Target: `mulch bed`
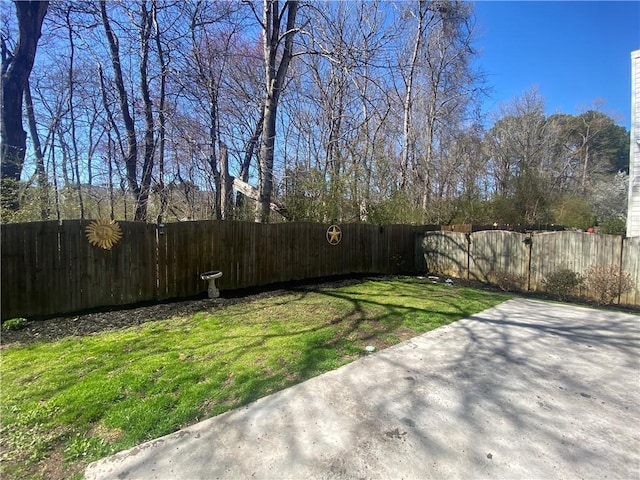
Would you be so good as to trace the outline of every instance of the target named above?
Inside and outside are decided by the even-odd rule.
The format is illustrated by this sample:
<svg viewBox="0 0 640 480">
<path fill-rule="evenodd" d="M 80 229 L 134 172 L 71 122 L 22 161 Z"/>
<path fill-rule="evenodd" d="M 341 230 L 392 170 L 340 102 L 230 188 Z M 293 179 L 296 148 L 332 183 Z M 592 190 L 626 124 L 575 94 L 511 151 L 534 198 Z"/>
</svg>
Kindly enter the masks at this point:
<svg viewBox="0 0 640 480">
<path fill-rule="evenodd" d="M 229 305 L 265 298 L 303 291 L 311 291 L 357 284 L 367 280 L 383 280 L 397 278 L 392 276 L 344 278 L 316 283 L 292 283 L 279 288 L 269 287 L 230 292 L 223 292 L 223 297 L 216 299 L 198 298 L 147 305 L 88 312 L 67 316 L 43 319 L 29 319 L 24 328 L 17 330 L 0 330 L 0 349 L 16 343 L 31 343 L 39 341 L 54 341 L 71 336 L 82 336 L 96 334 L 104 331 L 122 329 L 152 321 L 188 316 L 204 311 L 209 311 Z M 453 284 L 492 291 L 501 291 L 498 287 L 475 281 L 455 279 Z M 532 292 L 516 292 L 520 296 L 548 300 L 550 296 Z M 612 306 L 611 308 L 633 313 L 640 312 L 639 308 Z M 577 300 L 575 303 L 586 305 L 594 305 Z M 444 277 L 437 281 L 445 281 Z"/>
<path fill-rule="evenodd" d="M 189 316 L 198 312 L 209 311 L 230 305 L 307 290 L 317 290 L 325 288 L 335 288 L 361 282 L 365 279 L 342 279 L 320 283 L 291 285 L 281 288 L 253 289 L 228 293 L 224 291 L 222 297 L 215 299 L 196 297 L 185 300 L 173 301 L 156 304 L 86 312 L 68 316 L 61 316 L 43 319 L 28 319 L 24 327 L 18 330 L 0 330 L 0 348 L 5 348 L 16 343 L 31 343 L 41 341 L 54 341 L 71 336 L 86 336 L 110 330 L 122 329 L 152 321 Z"/>
</svg>

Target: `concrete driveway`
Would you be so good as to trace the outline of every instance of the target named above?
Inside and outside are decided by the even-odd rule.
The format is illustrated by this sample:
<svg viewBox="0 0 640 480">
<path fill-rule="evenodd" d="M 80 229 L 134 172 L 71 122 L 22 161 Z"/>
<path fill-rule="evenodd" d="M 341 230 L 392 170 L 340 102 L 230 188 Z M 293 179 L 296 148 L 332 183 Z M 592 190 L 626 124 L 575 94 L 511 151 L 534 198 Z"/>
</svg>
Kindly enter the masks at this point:
<svg viewBox="0 0 640 480">
<path fill-rule="evenodd" d="M 431 479 L 474 478 L 529 479 L 640 478 L 640 316 L 514 298 L 496 307 L 415 338 L 243 407 L 91 464 L 86 471 L 86 479 Z"/>
</svg>

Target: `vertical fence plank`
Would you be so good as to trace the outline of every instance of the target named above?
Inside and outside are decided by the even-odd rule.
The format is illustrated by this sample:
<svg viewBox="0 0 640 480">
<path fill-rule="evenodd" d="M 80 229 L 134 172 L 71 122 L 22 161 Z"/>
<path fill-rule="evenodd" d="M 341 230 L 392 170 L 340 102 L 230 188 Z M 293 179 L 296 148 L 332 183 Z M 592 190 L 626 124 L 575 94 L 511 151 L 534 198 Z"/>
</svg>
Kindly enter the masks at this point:
<svg viewBox="0 0 640 480">
<path fill-rule="evenodd" d="M 180 223 L 167 224 L 166 233 L 167 231 L 167 255 L 169 272 L 168 273 L 168 298 L 176 298 L 179 294 L 179 284 L 181 279 L 179 277 L 179 267 L 183 246 L 179 237 L 181 231 L 180 228 Z"/>
<path fill-rule="evenodd" d="M 182 296 L 191 296 L 197 294 L 199 290 L 199 276 L 201 272 L 199 272 L 198 265 L 200 261 L 201 250 L 200 248 L 201 244 L 199 236 L 200 232 L 199 226 L 200 222 L 194 221 L 192 222 L 186 222 L 187 227 L 185 245 L 188 253 L 187 274 L 186 278 L 184 280 L 184 292 Z"/>
<path fill-rule="evenodd" d="M 42 293 L 38 287 L 38 281 L 39 279 L 38 270 L 37 247 L 38 223 L 34 222 L 30 222 L 25 225 L 23 251 L 25 267 L 32 269 L 32 274 L 27 277 L 24 284 L 26 300 L 38 298 L 38 295 Z"/>
<path fill-rule="evenodd" d="M 50 295 L 49 308 L 45 314 L 48 314 L 66 311 L 67 305 L 67 301 L 64 295 L 59 293 L 62 288 L 64 292 L 69 288 L 68 283 L 68 276 L 64 259 L 67 255 L 62 252 L 61 245 L 61 226 L 58 221 L 50 222 L 50 232 L 46 237 L 47 247 L 44 243 L 42 247 L 47 249 L 51 262 L 51 269 L 47 274 L 47 278 L 46 282 L 49 286 Z"/>
<path fill-rule="evenodd" d="M 66 293 L 69 301 L 68 307 L 70 311 L 77 311 L 82 308 L 81 299 L 82 279 L 81 277 L 80 264 L 82 260 L 80 257 L 80 244 L 84 239 L 80 227 L 80 221 L 76 220 L 70 220 L 66 221 L 62 221 L 62 227 L 65 234 L 65 243 L 61 248 L 65 249 L 67 253 L 67 262 L 65 266 L 67 270 L 69 278 L 69 288 Z"/>
<path fill-rule="evenodd" d="M 624 274 L 629 276 L 635 284 L 632 290 L 623 294 L 620 300 L 620 304 L 640 306 L 640 237 L 631 237 L 624 239 L 623 245 L 621 271 Z"/>
<path fill-rule="evenodd" d="M 26 293 L 26 276 L 20 272 L 26 272 L 27 266 L 27 260 L 25 256 L 24 239 L 25 230 L 21 224 L 2 224 L 0 227 L 2 246 L 1 290 L 2 302 L 2 312 L 3 318 L 10 318 L 28 315 L 27 310 Z"/>
<path fill-rule="evenodd" d="M 141 265 L 139 271 L 138 284 L 141 286 L 140 297 L 139 301 L 147 301 L 154 300 L 157 296 L 157 272 L 156 239 L 156 228 L 155 224 L 135 223 L 129 224 L 135 228 L 133 238 L 137 238 L 136 243 L 138 254 L 141 260 Z"/>
<path fill-rule="evenodd" d="M 126 225 L 127 222 L 118 222 L 122 232 L 122 239 L 114 246 L 110 252 L 110 272 L 109 285 L 103 287 L 109 289 L 115 305 L 128 303 L 129 290 L 130 262 L 126 251 L 127 249 L 129 232 Z"/>
<path fill-rule="evenodd" d="M 113 262 L 114 260 L 113 271 L 117 271 L 121 277 L 117 279 L 118 288 L 114 290 L 114 295 L 117 295 L 117 302 L 122 304 L 135 303 L 137 298 L 139 298 L 139 287 L 138 282 L 140 266 L 137 260 L 138 249 L 139 245 L 133 222 L 119 222 L 122 232 L 122 240 L 112 248 Z"/>
<path fill-rule="evenodd" d="M 458 278 L 466 278 L 466 257 L 467 241 L 464 233 L 456 232 L 437 231 L 425 233 L 422 243 L 425 257 L 426 269 L 428 273 L 450 276 Z M 482 278 L 476 275 L 475 280 L 479 280 Z"/>
<path fill-rule="evenodd" d="M 196 272 L 194 280 L 194 285 L 195 293 L 199 294 L 206 291 L 208 287 L 207 282 L 201 279 L 200 275 L 205 272 L 215 270 L 220 270 L 221 268 L 217 263 L 218 259 L 214 259 L 213 254 L 213 236 L 215 231 L 219 231 L 221 222 L 217 221 L 208 222 L 206 221 L 199 221 L 197 225 L 198 231 L 198 238 L 199 252 L 197 262 Z M 216 284 L 220 286 L 220 280 Z"/>
<path fill-rule="evenodd" d="M 250 241 L 253 237 L 248 235 L 248 231 L 249 225 L 245 222 L 233 222 L 230 229 L 226 231 L 223 244 L 224 252 L 224 256 L 223 263 L 229 272 L 230 276 L 229 282 L 222 282 L 221 284 L 228 288 L 227 285 L 236 285 L 240 288 L 245 288 L 248 284 L 249 278 L 253 276 L 253 269 L 255 265 L 255 248 Z M 240 251 L 245 252 L 245 258 L 240 258 Z M 223 271 L 223 279 L 225 274 Z"/>
<path fill-rule="evenodd" d="M 306 265 L 304 269 L 305 274 L 305 278 L 313 278 L 315 266 L 322 264 L 321 263 L 321 249 L 326 242 L 325 235 L 326 225 L 317 225 L 306 223 L 301 225 L 300 234 L 304 235 L 306 239 L 307 249 L 306 257 L 307 261 Z"/>
<path fill-rule="evenodd" d="M 166 252 L 164 259 L 166 268 L 166 282 L 165 299 L 176 297 L 176 229 L 177 223 L 173 223 L 171 224 L 166 224 L 164 238 L 165 238 Z"/>
<path fill-rule="evenodd" d="M 621 252 L 621 242 L 618 236 L 595 234 L 580 232 L 548 232 L 533 235 L 531 277 L 532 289 L 542 290 L 544 278 L 560 270 L 567 269 L 584 276 L 588 274 L 589 270 L 594 267 L 606 267 L 612 265 L 619 265 Z"/>
</svg>

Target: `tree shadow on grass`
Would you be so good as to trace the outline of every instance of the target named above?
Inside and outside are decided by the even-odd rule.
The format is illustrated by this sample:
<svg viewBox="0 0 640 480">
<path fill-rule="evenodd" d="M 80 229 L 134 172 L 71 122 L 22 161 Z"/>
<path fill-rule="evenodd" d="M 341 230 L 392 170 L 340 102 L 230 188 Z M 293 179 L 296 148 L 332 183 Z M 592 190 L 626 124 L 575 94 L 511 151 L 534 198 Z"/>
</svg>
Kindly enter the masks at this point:
<svg viewBox="0 0 640 480">
<path fill-rule="evenodd" d="M 236 335 L 223 335 L 211 342 L 228 343 L 232 346 L 220 352 L 227 362 L 245 363 L 270 340 L 291 339 L 300 339 L 293 365 L 284 365 L 281 369 L 268 364 L 261 375 L 240 378 L 245 387 L 236 398 L 222 398 L 219 402 L 207 406 L 203 413 L 216 412 L 248 404 L 264 396 L 338 367 L 347 362 L 365 354 L 363 347 L 370 343 L 380 349 L 416 334 L 414 327 L 403 327 L 404 318 L 411 315 L 424 316 L 426 311 L 438 320 L 433 323 L 438 325 L 462 318 L 469 313 L 459 304 L 447 307 L 452 302 L 452 295 L 447 291 L 439 291 L 428 299 L 428 306 L 409 306 L 401 300 L 394 300 L 391 295 L 386 299 L 367 298 L 367 293 L 357 294 L 331 289 L 307 289 L 286 292 L 288 296 L 271 299 L 266 303 L 252 303 L 245 306 L 259 317 L 260 309 L 285 307 L 298 302 L 305 302 L 312 294 L 328 301 L 339 300 L 344 309 L 324 323 L 306 325 L 298 321 L 293 329 L 284 324 L 282 329 L 276 332 L 269 332 L 269 321 L 255 321 L 255 332 Z M 169 346 L 159 345 L 154 347 L 155 339 L 151 331 L 149 335 L 132 336 L 112 346 L 117 349 L 126 349 L 133 353 L 149 348 L 156 348 L 155 353 L 162 354 L 164 349 L 178 350 L 179 344 Z M 162 435 L 199 418 L 187 420 L 178 411 L 174 420 L 164 419 L 158 430 L 145 434 L 152 436 Z M 208 314 L 217 310 L 220 305 L 209 302 L 201 312 Z M 415 300 L 418 290 L 414 293 L 402 293 L 402 299 Z M 218 387 L 225 388 L 223 378 Z M 144 436 L 135 441 L 142 441 L 150 437 Z M 153 400 L 153 393 L 144 397 Z M 191 352 L 183 352 L 188 359 Z M 171 395 L 161 391 L 158 395 Z M 163 326 L 159 324 L 156 328 L 162 330 Z M 184 331 L 185 338 L 190 332 Z M 388 293 L 396 292 L 391 288 Z"/>
<path fill-rule="evenodd" d="M 640 440 L 635 432 L 640 416 L 637 401 L 640 391 L 637 381 L 640 331 L 637 316 L 516 299 L 355 362 L 175 435 L 153 442 L 144 448 L 128 454 L 132 460 L 125 468 L 131 477 L 144 470 L 150 458 L 171 458 L 185 478 L 198 477 L 198 473 L 221 478 L 258 477 L 323 478 L 636 478 L 640 469 L 637 457 Z M 189 463 L 181 462 L 176 450 L 189 451 Z"/>
</svg>

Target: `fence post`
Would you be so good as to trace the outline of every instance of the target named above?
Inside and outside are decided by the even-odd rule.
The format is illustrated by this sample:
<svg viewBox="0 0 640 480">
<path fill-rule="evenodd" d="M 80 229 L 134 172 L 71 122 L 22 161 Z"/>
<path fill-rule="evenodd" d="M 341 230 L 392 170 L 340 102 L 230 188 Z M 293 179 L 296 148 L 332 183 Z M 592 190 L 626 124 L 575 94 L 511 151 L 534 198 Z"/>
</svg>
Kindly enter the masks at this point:
<svg viewBox="0 0 640 480">
<path fill-rule="evenodd" d="M 529 236 L 524 239 L 524 242 L 526 246 L 527 252 L 527 291 L 531 291 L 531 272 L 532 254 L 533 234 L 532 232 Z"/>
<path fill-rule="evenodd" d="M 469 280 L 470 278 L 470 260 L 471 238 L 471 232 L 467 232 L 465 233 L 466 245 L 466 279 Z"/>
<path fill-rule="evenodd" d="M 620 235 L 620 254 L 618 259 L 619 263 L 618 268 L 619 277 L 618 280 L 618 289 L 617 304 L 620 305 L 621 301 L 621 294 L 623 267 L 623 263 L 624 241 L 624 235 Z"/>
</svg>

